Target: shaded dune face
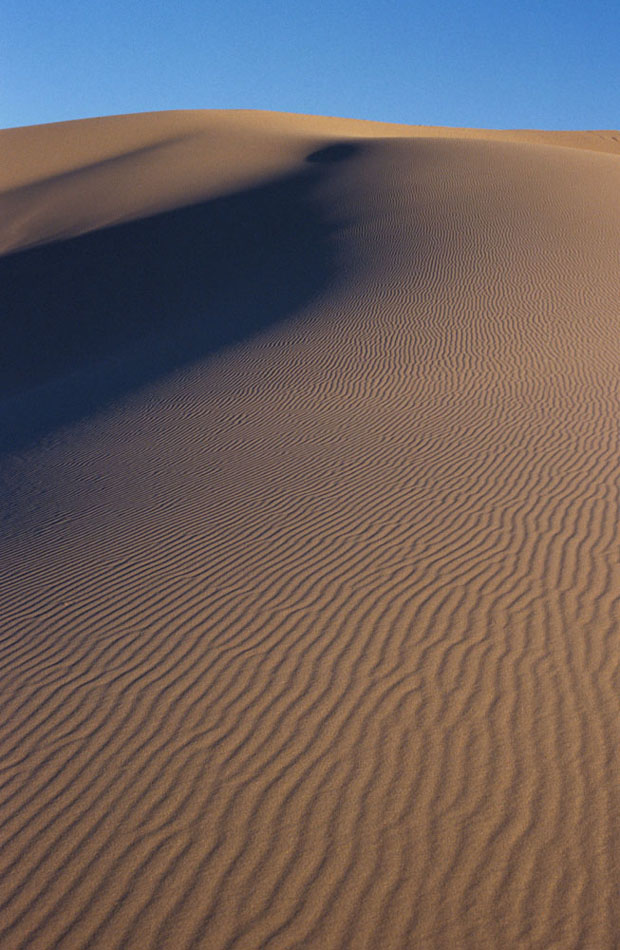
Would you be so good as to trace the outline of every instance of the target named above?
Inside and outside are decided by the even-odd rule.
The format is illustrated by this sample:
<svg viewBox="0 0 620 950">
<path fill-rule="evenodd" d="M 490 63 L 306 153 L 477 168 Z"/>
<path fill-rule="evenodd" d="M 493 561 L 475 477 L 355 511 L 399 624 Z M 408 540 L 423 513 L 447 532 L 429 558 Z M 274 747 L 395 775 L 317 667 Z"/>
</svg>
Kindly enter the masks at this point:
<svg viewBox="0 0 620 950">
<path fill-rule="evenodd" d="M 280 180 L 236 196 L 9 257 L 38 333 L 50 308 L 67 321 L 64 340 L 46 337 L 49 355 L 29 355 L 31 343 L 17 332 L 10 417 L 46 421 L 45 435 L 4 454 L 0 665 L 0 946 L 10 948 L 166 948 L 236 950 L 306 948 L 616 948 L 618 941 L 617 856 L 620 845 L 620 580 L 618 410 L 620 395 L 620 167 L 617 157 L 562 147 L 433 138 L 306 142 L 291 118 L 291 170 Z M 83 328 L 66 306 L 77 259 L 83 314 L 97 315 L 97 326 Z M 69 414 L 44 418 L 40 392 L 69 403 Z M 71 403 L 94 377 L 104 392 L 87 405 Z M 28 359 L 39 369 L 37 390 L 26 390 Z M 26 279 L 38 259 L 41 277 L 33 290 Z M 109 336 L 99 326 L 109 312 L 117 315 Z"/>
<path fill-rule="evenodd" d="M 337 268 L 332 237 L 339 223 L 315 197 L 322 173 L 314 168 L 302 168 L 299 172 L 243 192 L 27 250 L 0 258 L 0 291 L 3 299 L 4 338 L 0 364 L 0 398 L 23 395 L 13 401 L 14 413 L 7 412 L 1 447 L 14 449 L 101 408 L 117 398 L 186 363 L 204 358 L 219 348 L 247 338 L 292 315 L 329 287 Z M 333 157 L 316 153 L 309 161 L 329 163 Z"/>
</svg>

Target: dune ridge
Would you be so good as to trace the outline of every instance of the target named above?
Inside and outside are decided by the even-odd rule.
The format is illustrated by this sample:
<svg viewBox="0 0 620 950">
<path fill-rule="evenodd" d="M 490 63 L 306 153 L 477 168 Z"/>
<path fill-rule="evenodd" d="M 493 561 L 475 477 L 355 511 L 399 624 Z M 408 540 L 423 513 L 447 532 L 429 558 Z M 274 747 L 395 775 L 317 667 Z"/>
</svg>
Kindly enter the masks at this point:
<svg viewBox="0 0 620 950">
<path fill-rule="evenodd" d="M 118 231 L 118 242 L 145 239 L 139 217 L 230 195 L 204 253 L 207 290 L 217 279 L 219 241 L 246 220 L 244 191 L 299 173 L 305 185 L 303 203 L 284 201 L 269 223 L 270 190 L 254 242 L 248 237 L 223 274 L 225 284 L 196 311 L 218 343 L 206 346 L 177 286 L 167 289 L 168 322 L 112 339 L 113 351 L 85 351 L 27 389 L 28 370 L 3 404 L 40 434 L 24 445 L 9 423 L 1 465 L 3 500 L 0 761 L 0 946 L 10 948 L 274 948 L 616 947 L 620 926 L 617 902 L 620 582 L 618 433 L 620 170 L 613 133 L 470 133 L 369 129 L 312 117 L 186 114 L 89 121 L 80 150 L 61 156 L 68 172 L 57 195 L 55 165 L 48 218 L 31 217 L 24 198 L 11 234 L 30 247 L 62 232 L 73 237 L 50 247 L 73 256 L 113 218 L 139 230 Z M 209 157 L 206 132 L 185 138 L 177 180 L 160 193 L 161 169 L 144 161 L 144 136 L 160 129 L 226 126 L 227 146 Z M 114 168 L 120 185 L 115 208 L 97 151 L 115 123 L 129 156 Z M 313 256 L 292 273 L 284 250 L 311 215 Z M 94 397 L 86 413 L 64 411 L 114 365 L 125 384 Z M 277 222 L 289 214 L 272 256 L 258 253 Z M 148 168 L 145 205 L 123 203 Z M 65 131 L 44 127 L 14 133 L 31 143 Z M 4 258 L 6 288 L 18 266 L 33 250 Z M 156 355 L 178 337 L 178 359 L 165 363 Z M 165 215 L 152 226 L 174 235 Z"/>
<path fill-rule="evenodd" d="M 299 166 L 308 152 L 342 141 L 355 142 L 393 137 L 418 138 L 433 137 L 530 143 L 620 154 L 620 131 L 484 130 L 400 125 L 371 121 L 240 110 L 195 110 L 151 113 L 54 123 L 48 125 L 0 130 L 4 160 L 0 169 L 0 253 L 4 254 L 33 245 L 69 237 L 226 194 L 277 177 Z"/>
</svg>

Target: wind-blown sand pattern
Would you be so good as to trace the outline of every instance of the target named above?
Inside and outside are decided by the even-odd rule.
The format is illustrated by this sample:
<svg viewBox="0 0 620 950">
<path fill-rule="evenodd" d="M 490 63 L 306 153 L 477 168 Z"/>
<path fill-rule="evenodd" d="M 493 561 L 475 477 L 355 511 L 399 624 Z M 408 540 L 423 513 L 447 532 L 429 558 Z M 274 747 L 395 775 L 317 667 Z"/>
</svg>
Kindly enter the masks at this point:
<svg viewBox="0 0 620 950">
<path fill-rule="evenodd" d="M 235 948 L 616 948 L 620 941 L 620 443 L 620 133 L 467 132 L 265 114 L 205 112 L 122 117 L 3 132 L 2 246 L 3 329 L 0 766 L 0 947 L 13 950 L 67 948 Z"/>
</svg>

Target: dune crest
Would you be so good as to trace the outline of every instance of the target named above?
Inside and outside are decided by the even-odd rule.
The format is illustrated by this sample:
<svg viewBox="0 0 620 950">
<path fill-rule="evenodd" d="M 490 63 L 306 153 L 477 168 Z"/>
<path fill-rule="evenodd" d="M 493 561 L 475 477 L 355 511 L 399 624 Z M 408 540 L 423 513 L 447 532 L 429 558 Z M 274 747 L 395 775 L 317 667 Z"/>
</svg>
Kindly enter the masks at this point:
<svg viewBox="0 0 620 950">
<path fill-rule="evenodd" d="M 204 112 L 123 117 L 0 132 L 11 156 L 2 186 L 1 277 L 8 304 L 0 465 L 3 504 L 0 667 L 0 948 L 246 949 L 284 948 L 616 947 L 620 933 L 616 867 L 620 836 L 620 700 L 616 643 L 620 622 L 618 398 L 620 394 L 620 147 L 617 132 L 552 133 L 442 130 L 276 114 Z"/>
</svg>

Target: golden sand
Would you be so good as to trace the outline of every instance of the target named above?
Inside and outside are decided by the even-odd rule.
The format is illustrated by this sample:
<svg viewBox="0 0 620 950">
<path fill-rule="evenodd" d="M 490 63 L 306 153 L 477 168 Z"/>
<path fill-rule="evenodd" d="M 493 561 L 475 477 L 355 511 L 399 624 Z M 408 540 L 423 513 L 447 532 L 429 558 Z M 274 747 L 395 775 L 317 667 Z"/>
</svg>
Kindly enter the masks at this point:
<svg viewBox="0 0 620 950">
<path fill-rule="evenodd" d="M 620 455 L 620 132 L 499 132 L 421 128 L 268 113 L 182 112 L 98 119 L 1 132 L 0 248 L 0 275 L 6 307 L 0 471 L 4 516 L 0 544 L 0 947 L 4 950 L 259 950 L 387 950 L 513 948 L 612 950 L 620 944 Z"/>
</svg>

